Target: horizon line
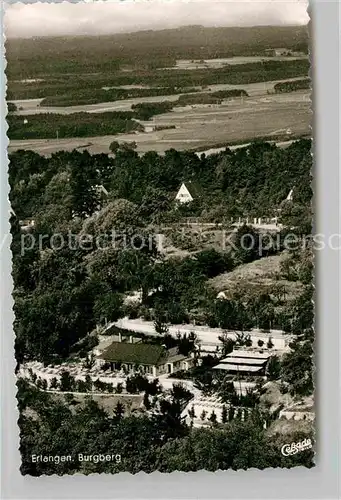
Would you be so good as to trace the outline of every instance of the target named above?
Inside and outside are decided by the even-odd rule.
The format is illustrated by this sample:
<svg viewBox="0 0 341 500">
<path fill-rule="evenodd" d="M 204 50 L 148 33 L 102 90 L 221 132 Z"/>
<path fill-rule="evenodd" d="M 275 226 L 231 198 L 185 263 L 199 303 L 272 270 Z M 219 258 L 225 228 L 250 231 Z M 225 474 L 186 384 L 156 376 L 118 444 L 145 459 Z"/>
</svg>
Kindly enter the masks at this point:
<svg viewBox="0 0 341 500">
<path fill-rule="evenodd" d="M 289 28 L 308 27 L 309 21 L 305 23 L 289 24 L 264 24 L 244 26 L 245 25 L 232 25 L 216 26 L 194 25 L 181 25 L 169 28 L 165 28 L 153 29 L 154 28 L 139 29 L 135 31 L 127 30 L 129 31 L 122 31 L 94 34 L 78 33 L 74 34 L 44 35 L 16 36 L 17 35 L 7 36 L 5 32 L 6 40 L 28 40 L 48 38 L 85 38 L 83 37 L 92 38 L 126 35 L 133 34 L 154 32 L 171 31 L 182 29 L 194 28 L 213 29 L 224 29 L 229 28 L 242 29 L 265 28 L 273 27 L 274 28 Z"/>
</svg>

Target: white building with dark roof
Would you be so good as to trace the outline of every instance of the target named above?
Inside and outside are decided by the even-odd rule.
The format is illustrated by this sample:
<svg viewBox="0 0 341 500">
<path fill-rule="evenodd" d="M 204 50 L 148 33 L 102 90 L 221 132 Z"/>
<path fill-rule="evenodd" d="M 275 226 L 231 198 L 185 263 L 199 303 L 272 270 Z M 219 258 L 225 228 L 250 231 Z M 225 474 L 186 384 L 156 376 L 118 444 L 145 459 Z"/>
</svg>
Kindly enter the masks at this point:
<svg viewBox="0 0 341 500">
<path fill-rule="evenodd" d="M 175 201 L 180 202 L 178 203 L 184 204 L 189 203 L 200 197 L 200 192 L 201 192 L 200 188 L 196 183 L 192 181 L 187 181 L 189 182 L 183 182 L 180 187 L 175 197 Z"/>
</svg>

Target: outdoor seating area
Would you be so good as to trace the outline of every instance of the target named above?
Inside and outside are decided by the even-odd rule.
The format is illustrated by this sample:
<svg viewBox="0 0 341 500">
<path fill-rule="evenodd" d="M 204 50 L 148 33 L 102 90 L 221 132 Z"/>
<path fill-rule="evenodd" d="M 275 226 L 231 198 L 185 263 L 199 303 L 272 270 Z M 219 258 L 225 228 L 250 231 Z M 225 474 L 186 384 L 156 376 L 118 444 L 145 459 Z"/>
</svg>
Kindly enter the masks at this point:
<svg viewBox="0 0 341 500">
<path fill-rule="evenodd" d="M 20 375 L 26 378 L 29 378 L 31 369 L 38 378 L 45 379 L 49 384 L 55 378 L 59 380 L 63 372 L 68 372 L 76 380 L 85 380 L 86 376 L 90 376 L 92 381 L 99 380 L 106 383 L 111 383 L 115 382 L 115 386 L 118 382 L 122 382 L 127 378 L 127 374 L 122 370 L 114 372 L 110 369 L 103 370 L 97 363 L 89 369 L 85 368 L 79 364 L 64 363 L 59 365 L 49 365 L 45 367 L 42 363 L 36 361 L 27 363 L 20 368 Z"/>
</svg>

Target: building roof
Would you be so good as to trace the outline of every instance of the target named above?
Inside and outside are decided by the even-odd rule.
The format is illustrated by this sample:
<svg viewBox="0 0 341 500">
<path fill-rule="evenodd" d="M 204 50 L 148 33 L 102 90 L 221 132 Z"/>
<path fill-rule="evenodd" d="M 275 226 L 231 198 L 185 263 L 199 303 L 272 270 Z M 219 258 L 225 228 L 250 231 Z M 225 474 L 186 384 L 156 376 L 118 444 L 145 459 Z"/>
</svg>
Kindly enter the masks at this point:
<svg viewBox="0 0 341 500">
<path fill-rule="evenodd" d="M 241 365 L 250 365 L 261 366 L 268 360 L 264 359 L 260 359 L 242 358 L 238 358 L 232 357 L 234 358 L 226 358 L 220 361 L 222 363 L 231 363 Z"/>
<path fill-rule="evenodd" d="M 117 342 L 113 342 L 102 354 L 100 357 L 107 361 L 114 362 L 131 363 L 135 364 L 150 365 L 154 366 L 160 364 L 161 361 L 166 359 L 167 355 L 166 349 L 160 345 L 139 343 Z"/>
<path fill-rule="evenodd" d="M 117 362 L 156 366 L 168 362 L 172 363 L 188 358 L 182 354 L 179 354 L 177 347 L 172 348 L 167 350 L 164 346 L 146 343 L 112 342 L 110 346 L 106 349 L 104 351 L 100 357 L 105 360 L 111 362 Z"/>
<path fill-rule="evenodd" d="M 188 181 L 184 181 L 183 183 L 186 187 L 193 199 L 200 197 L 202 194 L 202 190 L 200 186 L 197 182 L 190 180 Z"/>
<path fill-rule="evenodd" d="M 260 371 L 263 367 L 262 366 L 244 365 L 237 364 L 233 363 L 222 363 L 212 368 L 215 369 L 219 369 L 227 371 L 248 372 L 256 372 Z"/>
<path fill-rule="evenodd" d="M 225 359 L 221 361 L 224 362 L 224 361 L 228 362 L 233 360 L 230 358 L 241 358 L 256 359 L 260 359 L 267 360 L 270 356 L 270 354 L 265 352 L 253 351 L 235 349 L 230 353 L 229 353 Z"/>
</svg>

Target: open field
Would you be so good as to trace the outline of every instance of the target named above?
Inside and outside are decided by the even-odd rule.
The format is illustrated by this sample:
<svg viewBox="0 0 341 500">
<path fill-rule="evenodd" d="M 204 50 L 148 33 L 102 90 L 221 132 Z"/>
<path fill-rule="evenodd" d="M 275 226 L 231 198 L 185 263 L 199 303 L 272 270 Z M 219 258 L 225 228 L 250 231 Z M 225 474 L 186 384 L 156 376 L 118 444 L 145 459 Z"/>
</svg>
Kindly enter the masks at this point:
<svg viewBox="0 0 341 500">
<path fill-rule="evenodd" d="M 190 70 L 208 68 L 218 68 L 223 67 L 227 65 L 232 66 L 249 63 L 257 63 L 265 61 L 290 61 L 300 59 L 307 59 L 307 56 L 304 55 L 300 56 L 277 56 L 273 57 L 259 56 L 242 56 L 236 57 L 222 58 L 199 60 L 189 60 L 183 59 L 177 60 L 175 66 L 168 68 L 163 68 L 168 70 L 173 69 L 181 69 Z"/>
<path fill-rule="evenodd" d="M 29 115 L 39 113 L 49 113 L 68 114 L 80 112 L 98 113 L 112 111 L 129 111 L 133 105 L 140 103 L 147 103 L 167 101 L 176 102 L 182 94 L 178 94 L 143 97 L 92 104 L 72 106 L 41 106 L 42 98 L 30 99 L 10 100 L 17 106 L 18 110 L 15 114 L 24 115 Z M 278 83 L 290 81 L 300 81 L 301 77 L 297 77 L 289 79 L 269 81 L 238 85 L 228 84 L 215 84 L 200 88 L 207 93 L 219 91 L 236 89 L 245 90 L 250 97 L 265 95 L 269 92 L 274 92 L 274 86 Z"/>
<path fill-rule="evenodd" d="M 60 150 L 86 149 L 93 153 L 109 153 L 109 145 L 114 139 L 120 142 L 133 141 L 137 142 L 137 152 L 144 152 L 154 150 L 160 153 L 172 148 L 182 150 L 207 147 L 214 147 L 218 143 L 225 143 L 243 141 L 247 142 L 258 137 L 274 136 L 289 140 L 291 136 L 310 135 L 310 94 L 306 91 L 301 91 L 278 95 L 270 94 L 264 94 L 264 85 L 262 93 L 253 95 L 247 98 L 237 98 L 233 100 L 225 101 L 220 105 L 199 105 L 174 108 L 171 112 L 157 116 L 151 121 L 141 123 L 151 126 L 175 126 L 176 128 L 165 130 L 124 134 L 109 136 L 67 139 L 25 140 L 10 141 L 9 152 L 21 149 L 31 149 L 39 153 L 48 155 Z M 114 103 L 105 110 L 118 110 Z M 92 112 L 100 111 L 98 105 L 93 105 L 97 107 Z M 127 104 L 120 101 L 120 105 Z"/>
<path fill-rule="evenodd" d="M 243 293 L 258 296 L 261 292 L 266 293 L 274 293 L 277 291 L 285 291 L 286 300 L 291 300 L 298 296 L 303 290 L 303 286 L 301 282 L 297 281 L 289 281 L 281 277 L 280 268 L 280 264 L 289 256 L 285 253 L 278 255 L 265 257 L 247 264 L 242 265 L 230 272 L 221 274 L 210 280 L 210 285 L 218 292 L 224 291 L 227 296 Z"/>
</svg>

